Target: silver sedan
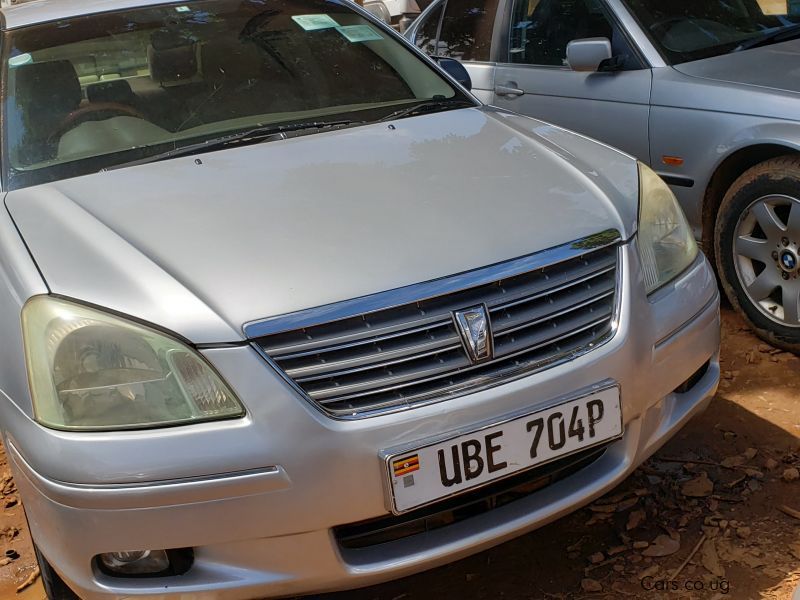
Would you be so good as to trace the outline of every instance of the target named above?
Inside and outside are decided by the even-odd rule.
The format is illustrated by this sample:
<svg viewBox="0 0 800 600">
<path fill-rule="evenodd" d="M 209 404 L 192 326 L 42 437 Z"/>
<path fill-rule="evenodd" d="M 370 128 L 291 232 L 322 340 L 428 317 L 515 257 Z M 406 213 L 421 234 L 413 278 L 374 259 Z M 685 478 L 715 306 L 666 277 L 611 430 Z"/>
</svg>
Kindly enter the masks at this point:
<svg viewBox="0 0 800 600">
<path fill-rule="evenodd" d="M 4 48 L 0 240 L 0 425 L 11 468 L 21 494 L 49 598 L 263 598 L 356 587 L 406 575 L 463 557 L 553 521 L 610 490 L 709 403 L 719 380 L 719 296 L 714 276 L 670 190 L 650 168 L 617 150 L 547 123 L 484 106 L 436 64 L 355 5 L 320 0 L 44 1 L 2 8 Z M 441 62 L 466 83 L 455 64 Z"/>
</svg>

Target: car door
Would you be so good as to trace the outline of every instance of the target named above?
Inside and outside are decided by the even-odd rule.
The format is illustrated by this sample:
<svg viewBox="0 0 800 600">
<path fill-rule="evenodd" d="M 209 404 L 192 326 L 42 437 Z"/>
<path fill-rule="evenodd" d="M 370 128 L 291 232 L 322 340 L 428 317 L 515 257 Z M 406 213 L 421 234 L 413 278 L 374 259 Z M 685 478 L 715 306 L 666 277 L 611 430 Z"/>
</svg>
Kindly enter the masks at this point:
<svg viewBox="0 0 800 600">
<path fill-rule="evenodd" d="M 472 81 L 472 91 L 482 102 L 491 103 L 494 95 L 494 73 L 496 65 L 494 54 L 497 45 L 493 43 L 499 21 L 496 17 L 501 0 L 439 0 L 423 13 L 407 32 L 407 37 L 424 52 L 434 57 L 446 57 L 458 60 L 466 67 Z"/>
<path fill-rule="evenodd" d="M 648 122 L 652 76 L 650 69 L 603 0 L 507 0 L 511 3 L 511 16 L 508 28 L 499 38 L 504 46 L 495 73 L 495 84 L 492 104 L 551 122 L 582 133 L 619 148 L 649 163 Z M 580 72 L 571 70 L 566 61 L 566 46 L 572 40 L 598 37 L 610 39 L 614 57 L 597 72 Z"/>
</svg>

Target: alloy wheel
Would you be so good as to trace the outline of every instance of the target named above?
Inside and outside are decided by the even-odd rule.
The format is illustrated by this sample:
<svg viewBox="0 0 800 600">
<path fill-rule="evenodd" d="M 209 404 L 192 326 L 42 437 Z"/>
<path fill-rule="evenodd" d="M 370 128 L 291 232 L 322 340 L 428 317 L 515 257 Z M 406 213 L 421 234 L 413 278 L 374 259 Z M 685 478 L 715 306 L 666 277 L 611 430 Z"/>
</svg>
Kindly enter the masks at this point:
<svg viewBox="0 0 800 600">
<path fill-rule="evenodd" d="M 800 328 L 800 199 L 785 195 L 767 195 L 759 198 L 750 204 L 740 217 L 737 223 L 733 243 L 734 261 L 738 278 L 744 292 L 753 305 L 768 318 L 784 326 Z"/>
</svg>

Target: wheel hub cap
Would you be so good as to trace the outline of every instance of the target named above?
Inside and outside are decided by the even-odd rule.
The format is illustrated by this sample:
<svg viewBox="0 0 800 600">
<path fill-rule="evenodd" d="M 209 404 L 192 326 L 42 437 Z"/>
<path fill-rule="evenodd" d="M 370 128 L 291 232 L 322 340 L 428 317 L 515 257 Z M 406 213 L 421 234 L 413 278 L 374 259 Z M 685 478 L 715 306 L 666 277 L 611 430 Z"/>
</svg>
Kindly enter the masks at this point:
<svg viewBox="0 0 800 600">
<path fill-rule="evenodd" d="M 778 262 L 781 269 L 788 273 L 793 273 L 797 270 L 798 262 L 798 257 L 793 251 L 789 250 L 785 250 L 780 253 Z"/>
<path fill-rule="evenodd" d="M 800 198 L 785 195 L 775 194 L 761 197 L 752 202 L 740 217 L 736 225 L 733 250 L 736 272 L 744 293 L 752 305 L 771 320 L 783 326 L 800 328 Z"/>
</svg>

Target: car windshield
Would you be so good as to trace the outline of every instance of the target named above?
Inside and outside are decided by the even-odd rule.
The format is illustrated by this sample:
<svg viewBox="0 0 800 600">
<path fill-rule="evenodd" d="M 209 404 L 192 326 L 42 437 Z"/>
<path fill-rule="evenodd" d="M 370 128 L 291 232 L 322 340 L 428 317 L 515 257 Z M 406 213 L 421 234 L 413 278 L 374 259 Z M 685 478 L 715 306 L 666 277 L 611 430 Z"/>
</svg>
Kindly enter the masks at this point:
<svg viewBox="0 0 800 600">
<path fill-rule="evenodd" d="M 345 125 L 374 121 L 428 99 L 436 111 L 463 104 L 467 97 L 389 33 L 340 2 L 319 0 L 201 0 L 81 16 L 7 31 L 4 42 L 3 165 L 5 188 L 12 189 L 90 173 L 163 154 L 180 147 L 275 124 L 309 126 L 309 131 L 324 131 L 325 124 Z"/>
<path fill-rule="evenodd" d="M 670 62 L 675 64 L 719 55 L 749 47 L 761 38 L 781 41 L 781 36 L 771 36 L 800 23 L 800 0 L 624 0 L 654 42 Z"/>
</svg>

